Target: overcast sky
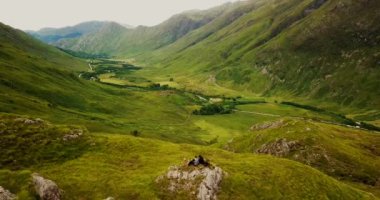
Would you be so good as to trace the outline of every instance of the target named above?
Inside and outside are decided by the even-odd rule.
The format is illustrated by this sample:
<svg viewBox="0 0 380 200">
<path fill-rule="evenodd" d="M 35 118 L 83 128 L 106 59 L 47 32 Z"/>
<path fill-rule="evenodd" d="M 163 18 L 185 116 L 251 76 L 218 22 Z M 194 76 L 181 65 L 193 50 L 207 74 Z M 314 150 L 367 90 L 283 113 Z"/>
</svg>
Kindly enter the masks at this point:
<svg viewBox="0 0 380 200">
<path fill-rule="evenodd" d="M 19 29 L 28 30 L 37 30 L 44 27 L 60 27 L 72 25 L 85 21 L 95 20 L 108 21 L 114 21 L 135 26 L 140 25 L 155 25 L 175 14 L 183 11 L 195 9 L 205 9 L 231 1 L 237 0 L 0 0 L 0 22 L 4 23 Z"/>
</svg>

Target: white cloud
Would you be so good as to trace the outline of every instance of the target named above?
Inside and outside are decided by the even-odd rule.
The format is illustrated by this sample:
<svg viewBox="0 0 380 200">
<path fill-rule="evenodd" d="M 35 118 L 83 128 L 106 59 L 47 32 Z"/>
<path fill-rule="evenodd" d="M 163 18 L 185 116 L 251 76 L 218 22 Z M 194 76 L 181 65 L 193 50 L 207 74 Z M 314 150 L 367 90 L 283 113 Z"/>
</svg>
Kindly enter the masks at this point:
<svg viewBox="0 0 380 200">
<path fill-rule="evenodd" d="M 196 9 L 205 9 L 231 1 L 237 0 L 61 0 L 0 0 L 0 22 L 25 30 L 35 30 L 44 27 L 59 27 L 73 25 L 85 21 L 96 20 L 113 21 L 133 25 L 154 25 L 160 23 L 174 14 L 187 10 Z"/>
</svg>

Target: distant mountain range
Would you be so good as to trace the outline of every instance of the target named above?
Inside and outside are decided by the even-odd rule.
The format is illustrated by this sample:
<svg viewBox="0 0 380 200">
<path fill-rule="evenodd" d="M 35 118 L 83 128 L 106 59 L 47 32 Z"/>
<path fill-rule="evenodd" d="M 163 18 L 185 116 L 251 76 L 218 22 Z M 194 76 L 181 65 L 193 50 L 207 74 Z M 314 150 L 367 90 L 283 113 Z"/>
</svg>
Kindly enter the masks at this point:
<svg viewBox="0 0 380 200">
<path fill-rule="evenodd" d="M 111 22 L 89 22 L 62 29 L 44 29 L 32 34 L 44 41 L 62 48 L 90 53 L 101 53 L 124 58 L 134 58 L 137 62 L 151 66 L 165 66 L 165 71 L 158 67 L 159 75 L 172 74 L 185 82 L 184 74 L 191 75 L 196 82 L 203 83 L 210 77 L 214 77 L 219 84 L 234 89 L 250 91 L 261 95 L 287 97 L 299 97 L 333 102 L 346 106 L 352 105 L 360 108 L 380 106 L 380 47 L 380 11 L 380 2 L 371 0 L 350 1 L 346 0 L 280 0 L 252 1 L 230 3 L 204 11 L 189 11 L 174 16 L 159 25 L 151 27 L 140 26 L 133 29 Z"/>
</svg>

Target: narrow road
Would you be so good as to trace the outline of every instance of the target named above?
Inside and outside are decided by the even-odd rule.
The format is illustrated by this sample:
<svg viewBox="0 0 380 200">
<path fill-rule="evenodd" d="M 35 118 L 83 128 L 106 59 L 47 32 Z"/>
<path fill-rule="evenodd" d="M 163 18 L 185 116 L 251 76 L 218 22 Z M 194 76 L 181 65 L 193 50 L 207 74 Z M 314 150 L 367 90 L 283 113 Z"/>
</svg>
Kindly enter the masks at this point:
<svg viewBox="0 0 380 200">
<path fill-rule="evenodd" d="M 258 112 L 246 111 L 244 111 L 235 109 L 232 111 L 239 112 L 253 114 L 265 116 L 279 117 L 283 117 L 281 115 L 271 114 Z"/>
</svg>

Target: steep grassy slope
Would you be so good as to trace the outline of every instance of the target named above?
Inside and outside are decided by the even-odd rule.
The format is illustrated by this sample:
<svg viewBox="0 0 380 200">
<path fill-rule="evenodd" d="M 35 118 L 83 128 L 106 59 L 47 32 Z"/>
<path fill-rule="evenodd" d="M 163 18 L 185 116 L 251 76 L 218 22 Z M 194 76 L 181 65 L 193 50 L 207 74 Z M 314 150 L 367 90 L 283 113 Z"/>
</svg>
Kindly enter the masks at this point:
<svg viewBox="0 0 380 200">
<path fill-rule="evenodd" d="M 151 27 L 140 26 L 133 29 L 127 29 L 120 25 L 113 24 L 112 26 L 104 27 L 90 34 L 84 35 L 85 36 L 69 39 L 62 39 L 54 43 L 56 45 L 60 47 L 77 51 L 82 51 L 90 53 L 105 53 L 111 55 L 125 56 L 127 55 L 131 56 L 151 51 L 165 46 L 174 42 L 188 33 L 201 27 L 223 14 L 226 10 L 230 9 L 234 4 L 228 3 L 208 10 L 202 11 L 194 10 L 175 15 L 161 24 Z"/>
<path fill-rule="evenodd" d="M 170 74 L 183 84 L 187 84 L 187 77 L 197 80 L 199 84 L 207 82 L 212 77 L 216 77 L 216 82 L 221 86 L 239 90 L 247 90 L 259 94 L 289 98 L 296 96 L 333 102 L 346 106 L 352 105 L 361 108 L 379 108 L 379 66 L 378 62 L 379 26 L 377 22 L 380 18 L 378 10 L 380 6 L 378 1 L 354 1 L 334 0 L 328 1 L 296 0 L 274 1 L 253 1 L 245 2 L 251 6 L 247 11 L 243 11 L 250 6 L 239 7 L 230 12 L 230 16 L 241 16 L 225 26 L 219 26 L 218 18 L 203 27 L 188 34 L 171 45 L 158 50 L 153 53 L 153 60 L 146 65 L 156 65 L 159 72 L 165 75 Z M 142 62 L 152 59 L 152 54 L 140 57 Z M 219 18 L 224 22 L 231 17 Z"/>
<path fill-rule="evenodd" d="M 116 54 L 119 47 L 122 43 L 121 39 L 128 29 L 121 25 L 114 22 L 106 22 L 98 29 L 87 34 L 85 34 L 80 37 L 73 38 L 67 39 L 62 39 L 53 43 L 54 45 L 64 49 L 68 49 L 83 52 L 99 54 Z"/>
<path fill-rule="evenodd" d="M 197 133 L 202 134 L 195 125 L 179 126 L 175 125 L 185 123 L 189 113 L 183 106 L 189 102 L 187 97 L 179 94 L 167 95 L 162 95 L 161 91 L 127 90 L 106 86 L 79 78 L 79 71 L 87 71 L 88 65 L 82 61 L 73 58 L 54 48 L 41 43 L 21 31 L 17 31 L 5 25 L 1 25 L 0 36 L 0 91 L 0 112 L 26 114 L 37 118 L 49 119 L 54 122 L 70 124 L 82 124 L 92 131 L 105 131 L 110 132 L 121 131 L 127 134 L 131 131 L 136 130 L 142 131 L 144 136 L 169 139 L 175 141 L 202 143 Z M 159 108 L 155 105 L 164 105 Z M 158 118 L 155 116 L 163 116 Z"/>
<path fill-rule="evenodd" d="M 245 94 L 254 94 L 284 98 L 298 98 L 312 103 L 333 102 L 341 106 L 351 106 L 362 109 L 378 109 L 380 92 L 378 88 L 380 78 L 379 65 L 379 12 L 379 2 L 372 0 L 351 1 L 347 0 L 272 0 L 268 1 L 252 0 L 228 4 L 205 11 L 195 11 L 179 14 L 154 27 L 140 27 L 130 30 L 115 24 L 95 33 L 75 39 L 61 40 L 58 45 L 66 48 L 93 53 L 106 53 L 114 56 L 131 58 L 146 66 L 156 66 L 140 73 L 146 76 L 156 76 L 157 82 L 168 76 L 175 76 L 178 83 L 199 90 L 235 94 L 234 90 L 244 91 Z"/>
</svg>

